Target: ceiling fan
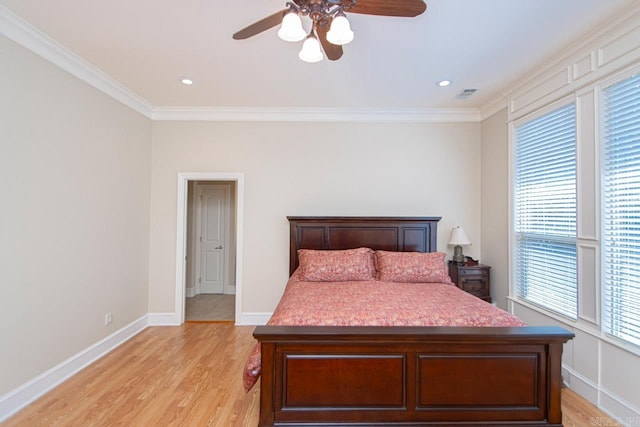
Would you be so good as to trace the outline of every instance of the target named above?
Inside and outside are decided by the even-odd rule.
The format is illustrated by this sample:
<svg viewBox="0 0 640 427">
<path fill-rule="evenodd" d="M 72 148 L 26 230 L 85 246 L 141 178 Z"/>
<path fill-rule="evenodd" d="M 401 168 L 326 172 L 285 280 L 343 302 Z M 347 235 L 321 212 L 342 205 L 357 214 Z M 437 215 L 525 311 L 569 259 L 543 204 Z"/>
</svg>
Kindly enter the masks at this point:
<svg viewBox="0 0 640 427">
<path fill-rule="evenodd" d="M 305 40 L 299 55 L 300 59 L 307 62 L 316 62 L 323 59 L 322 49 L 328 58 L 334 61 L 341 58 L 343 54 L 343 45 L 348 43 L 355 37 L 344 12 L 383 16 L 402 17 L 414 17 L 423 13 L 427 7 L 423 0 L 294 0 L 286 3 L 286 8 L 260 20 L 235 33 L 233 39 L 239 40 L 248 38 L 281 24 L 278 34 L 284 41 L 298 41 Z M 308 16 L 312 22 L 312 27 L 308 35 L 302 26 L 301 16 Z"/>
</svg>

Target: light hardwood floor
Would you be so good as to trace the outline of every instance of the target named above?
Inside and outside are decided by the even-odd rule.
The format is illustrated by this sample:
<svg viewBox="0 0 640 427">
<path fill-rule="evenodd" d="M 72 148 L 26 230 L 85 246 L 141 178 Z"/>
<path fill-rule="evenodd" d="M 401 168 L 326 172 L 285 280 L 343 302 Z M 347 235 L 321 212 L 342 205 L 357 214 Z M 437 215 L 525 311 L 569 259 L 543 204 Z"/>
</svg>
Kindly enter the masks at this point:
<svg viewBox="0 0 640 427">
<path fill-rule="evenodd" d="M 146 427 L 177 426 L 191 427 L 212 426 L 257 426 L 259 407 L 259 383 L 248 393 L 244 393 L 241 375 L 246 358 L 253 344 L 252 335 L 253 327 L 216 323 L 189 323 L 179 327 L 153 327 L 147 329 L 41 398 L 2 424 L 3 427 L 67 426 L 71 427 L 108 426 Z M 563 389 L 563 422 L 566 427 L 617 425 L 592 405 L 568 389 Z"/>
</svg>

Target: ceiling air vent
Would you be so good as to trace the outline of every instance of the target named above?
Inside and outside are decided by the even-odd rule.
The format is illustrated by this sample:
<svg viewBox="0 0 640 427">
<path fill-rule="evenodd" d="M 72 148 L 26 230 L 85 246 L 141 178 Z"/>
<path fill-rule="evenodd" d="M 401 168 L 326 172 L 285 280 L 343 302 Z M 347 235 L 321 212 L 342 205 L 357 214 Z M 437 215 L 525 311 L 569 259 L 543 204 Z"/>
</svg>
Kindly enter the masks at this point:
<svg viewBox="0 0 640 427">
<path fill-rule="evenodd" d="M 457 94 L 455 98 L 458 99 L 466 99 L 473 95 L 477 90 L 478 89 L 474 89 L 468 88 L 469 89 L 464 89 L 459 93 Z"/>
</svg>

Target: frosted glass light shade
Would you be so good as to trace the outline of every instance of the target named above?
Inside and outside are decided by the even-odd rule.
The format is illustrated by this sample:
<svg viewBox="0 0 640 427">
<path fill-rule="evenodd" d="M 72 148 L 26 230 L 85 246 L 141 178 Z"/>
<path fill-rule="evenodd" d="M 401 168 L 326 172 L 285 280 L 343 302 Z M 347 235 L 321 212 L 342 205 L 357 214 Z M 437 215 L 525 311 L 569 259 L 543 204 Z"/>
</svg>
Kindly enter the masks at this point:
<svg viewBox="0 0 640 427">
<path fill-rule="evenodd" d="M 335 45 L 342 45 L 346 44 L 350 42 L 354 39 L 354 33 L 351 29 L 350 24 L 348 20 L 344 14 L 339 14 L 333 18 L 330 29 L 327 33 L 327 40 L 331 43 Z"/>
<path fill-rule="evenodd" d="M 312 63 L 320 61 L 324 58 L 321 49 L 320 44 L 316 37 L 311 33 L 304 42 L 302 49 L 299 54 L 299 58 L 304 61 Z"/>
<path fill-rule="evenodd" d="M 297 13 L 294 11 L 286 13 L 283 19 L 279 30 L 278 35 L 282 40 L 291 42 L 295 42 L 303 40 L 307 34 L 303 28 L 301 20 Z"/>
</svg>

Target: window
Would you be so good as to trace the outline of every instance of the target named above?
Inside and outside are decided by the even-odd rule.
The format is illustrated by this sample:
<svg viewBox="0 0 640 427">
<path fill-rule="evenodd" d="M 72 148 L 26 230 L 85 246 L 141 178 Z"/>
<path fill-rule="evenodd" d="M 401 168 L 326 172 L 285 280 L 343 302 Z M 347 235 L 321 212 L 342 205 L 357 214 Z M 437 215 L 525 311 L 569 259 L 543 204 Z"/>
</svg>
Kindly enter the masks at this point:
<svg viewBox="0 0 640 427">
<path fill-rule="evenodd" d="M 636 75 L 603 90 L 602 119 L 602 234 L 603 267 L 602 272 L 603 311 L 602 318 L 605 332 L 636 345 L 640 345 L 640 75 Z"/>
<path fill-rule="evenodd" d="M 515 244 L 515 292 L 521 298 L 576 320 L 577 314 L 576 212 L 576 121 L 575 104 L 570 104 L 527 122 L 515 128 L 514 212 Z"/>
</svg>

